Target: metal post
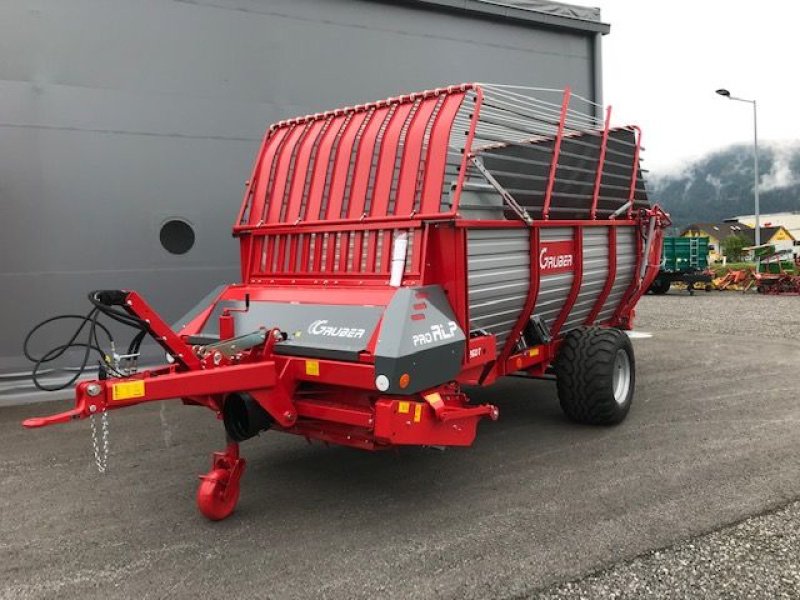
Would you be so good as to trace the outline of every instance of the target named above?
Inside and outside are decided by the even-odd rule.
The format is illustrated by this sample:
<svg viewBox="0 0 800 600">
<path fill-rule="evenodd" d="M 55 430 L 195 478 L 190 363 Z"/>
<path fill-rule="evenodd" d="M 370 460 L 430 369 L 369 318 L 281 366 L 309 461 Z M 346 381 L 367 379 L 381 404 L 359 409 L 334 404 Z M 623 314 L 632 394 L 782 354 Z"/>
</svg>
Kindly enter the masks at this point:
<svg viewBox="0 0 800 600">
<path fill-rule="evenodd" d="M 759 194 L 759 174 L 758 151 L 757 113 L 757 106 L 756 99 L 752 101 L 753 107 L 754 141 L 754 186 L 755 208 L 755 245 L 758 246 L 761 244 L 760 231 L 760 217 Z M 759 267 L 760 259 L 757 257 L 757 267 Z"/>
<path fill-rule="evenodd" d="M 755 220 L 755 246 L 761 246 L 760 223 L 759 182 L 758 143 L 757 120 L 757 102 L 755 99 L 751 100 L 732 96 L 727 89 L 722 88 L 715 91 L 717 94 L 732 100 L 744 102 L 752 104 L 753 108 L 754 157 L 754 198 Z M 756 254 L 756 267 L 757 273 L 760 269 L 760 257 Z"/>
</svg>

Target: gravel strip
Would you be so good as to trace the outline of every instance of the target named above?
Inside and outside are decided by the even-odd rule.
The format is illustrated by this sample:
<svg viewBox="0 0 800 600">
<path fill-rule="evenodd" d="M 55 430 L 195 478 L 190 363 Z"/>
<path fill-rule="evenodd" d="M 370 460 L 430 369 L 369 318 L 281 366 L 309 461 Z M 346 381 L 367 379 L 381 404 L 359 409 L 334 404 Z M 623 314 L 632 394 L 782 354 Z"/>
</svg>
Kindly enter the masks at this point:
<svg viewBox="0 0 800 600">
<path fill-rule="evenodd" d="M 664 550 L 657 550 L 628 562 L 621 563 L 577 581 L 557 585 L 534 596 L 540 600 L 571 598 L 576 599 L 692 598 L 715 599 L 752 598 L 800 598 L 800 502 L 796 502 L 776 512 L 748 519 L 738 524 Z"/>
<path fill-rule="evenodd" d="M 696 333 L 702 333 L 783 339 L 800 340 L 800 296 L 766 296 L 755 293 L 727 292 L 696 292 L 692 298 L 684 291 L 672 290 L 664 296 L 645 295 L 637 305 L 635 327 L 641 330 L 684 330 Z"/>
</svg>

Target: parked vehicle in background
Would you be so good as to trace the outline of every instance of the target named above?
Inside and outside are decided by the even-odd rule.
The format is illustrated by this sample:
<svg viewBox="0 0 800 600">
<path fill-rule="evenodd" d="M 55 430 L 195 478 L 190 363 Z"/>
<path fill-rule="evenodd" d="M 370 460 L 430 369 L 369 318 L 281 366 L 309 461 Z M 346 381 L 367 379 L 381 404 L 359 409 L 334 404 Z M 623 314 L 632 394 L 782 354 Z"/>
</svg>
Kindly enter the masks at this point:
<svg viewBox="0 0 800 600">
<path fill-rule="evenodd" d="M 693 294 L 697 285 L 710 292 L 713 275 L 708 269 L 709 243 L 709 237 L 665 237 L 663 242 L 662 257 L 659 273 L 651 285 L 648 291 L 654 294 L 665 294 L 670 288 L 673 282 L 682 282 L 686 284 L 688 293 Z"/>
</svg>

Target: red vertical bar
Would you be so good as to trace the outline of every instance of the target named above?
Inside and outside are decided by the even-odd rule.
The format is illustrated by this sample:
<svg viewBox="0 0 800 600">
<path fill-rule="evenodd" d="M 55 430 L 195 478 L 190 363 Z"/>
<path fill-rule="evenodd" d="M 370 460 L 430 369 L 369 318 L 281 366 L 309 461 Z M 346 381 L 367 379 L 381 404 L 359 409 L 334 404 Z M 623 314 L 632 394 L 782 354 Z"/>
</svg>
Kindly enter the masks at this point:
<svg viewBox="0 0 800 600">
<path fill-rule="evenodd" d="M 297 268 L 297 259 L 299 238 L 299 234 L 287 234 L 289 249 L 289 258 L 287 270 L 289 272 L 295 272 Z"/>
<path fill-rule="evenodd" d="M 616 277 L 616 265 L 617 261 L 616 242 L 616 227 L 608 226 L 608 275 L 604 286 L 595 304 L 590 313 L 586 318 L 585 323 L 590 325 L 594 322 L 604 305 L 612 290 Z"/>
<path fill-rule="evenodd" d="M 413 209 L 420 166 L 420 160 L 425 133 L 434 110 L 442 97 L 438 95 L 423 100 L 415 113 L 406 135 L 396 193 L 394 214 L 399 215 L 409 215 Z M 376 190 L 374 203 L 380 199 L 386 197 L 386 206 L 388 206 L 388 199 L 394 174 L 394 161 L 381 162 L 381 171 L 376 182 Z M 372 214 L 385 214 L 385 206 L 382 213 L 373 210 Z"/>
<path fill-rule="evenodd" d="M 251 247 L 253 243 L 252 235 L 242 235 L 240 238 L 240 246 L 239 250 L 240 256 L 240 273 L 242 282 L 249 282 L 252 276 L 253 268 L 249 260 L 251 253 Z"/>
<path fill-rule="evenodd" d="M 310 254 L 312 233 L 308 232 L 303 234 L 302 247 L 300 254 L 300 262 L 298 268 L 298 272 L 306 272 L 311 271 L 310 262 L 311 258 Z"/>
<path fill-rule="evenodd" d="M 263 261 L 265 237 L 263 236 L 258 236 L 256 237 L 251 237 L 252 243 L 252 253 L 250 259 L 250 271 L 264 271 L 261 267 Z"/>
<path fill-rule="evenodd" d="M 314 250 L 313 261 L 312 266 L 310 270 L 315 273 L 321 272 L 322 257 L 323 249 L 324 234 L 321 232 L 317 232 L 315 235 L 314 246 Z"/>
<path fill-rule="evenodd" d="M 478 86 L 475 89 L 476 95 L 475 102 L 469 130 L 465 144 L 455 191 L 454 190 L 451 212 L 456 213 L 459 205 L 463 184 L 466 178 L 467 171 L 469 167 L 469 162 L 476 129 L 480 116 L 480 112 L 483 102 L 484 97 L 482 88 Z"/>
<path fill-rule="evenodd" d="M 412 240 L 412 252 L 410 264 L 407 266 L 406 271 L 416 274 L 421 274 L 422 237 L 422 229 L 414 229 L 409 232 L 409 239 Z"/>
<path fill-rule="evenodd" d="M 643 254 L 643 245 L 642 236 L 637 233 L 641 225 L 638 221 L 633 227 L 637 234 L 634 237 L 636 245 L 636 258 L 631 281 L 611 319 L 611 324 L 615 326 L 621 323 L 621 318 L 628 316 L 623 314 L 627 311 L 630 299 L 636 292 L 640 284 L 639 276 L 642 260 L 646 260 Z"/>
<path fill-rule="evenodd" d="M 343 273 L 348 271 L 347 266 L 348 264 L 350 244 L 350 232 L 342 232 L 339 237 L 339 262 L 338 271 Z"/>
<path fill-rule="evenodd" d="M 501 369 L 505 369 L 506 362 L 529 319 L 535 307 L 540 285 L 539 253 L 540 245 L 540 227 L 535 223 L 529 230 L 529 287 L 524 306 L 498 358 L 497 363 Z"/>
<path fill-rule="evenodd" d="M 564 92 L 561 110 L 557 132 L 554 142 L 553 154 L 542 212 L 542 219 L 549 219 L 550 206 L 557 170 L 560 152 L 560 148 L 563 137 L 567 112 L 571 94 L 571 90 L 568 86 Z"/>
<path fill-rule="evenodd" d="M 286 142 L 283 146 L 277 159 L 277 166 L 275 170 L 273 178 L 274 184 L 269 194 L 268 203 L 269 201 L 268 211 L 266 223 L 279 223 L 286 188 L 288 181 L 289 169 L 297 144 L 306 128 L 307 127 L 298 125 L 287 137 Z"/>
<path fill-rule="evenodd" d="M 379 231 L 377 230 L 372 230 L 367 232 L 367 258 L 365 268 L 365 272 L 370 273 L 374 273 L 378 271 L 376 267 L 377 242 Z"/>
<path fill-rule="evenodd" d="M 420 210 L 421 214 L 439 213 L 450 136 L 454 120 L 465 96 L 465 92 L 459 92 L 448 95 L 439 112 L 430 134 L 425 169 L 425 175 Z"/>
<path fill-rule="evenodd" d="M 370 211 L 370 216 L 383 216 L 387 214 L 392 181 L 394 177 L 394 169 L 400 141 L 400 136 L 409 114 L 414 106 L 413 102 L 408 102 L 397 107 L 387 126 L 382 140 L 375 178 Z M 395 206 L 395 214 L 400 214 L 397 209 Z"/>
<path fill-rule="evenodd" d="M 640 150 L 641 146 L 641 130 L 636 126 L 632 126 L 632 129 L 636 138 L 636 144 L 635 148 L 632 168 L 632 172 L 629 195 L 628 199 L 631 204 L 630 205 L 627 212 L 627 218 L 631 220 L 633 209 L 633 204 L 635 196 L 637 178 L 638 174 Z"/>
<path fill-rule="evenodd" d="M 265 149 L 272 131 L 268 130 L 265 134 L 260 147 L 253 166 L 250 179 L 247 184 L 243 201 L 235 222 L 238 226 L 245 225 L 242 221 L 249 206 L 250 210 L 248 215 L 252 216 L 252 205 L 254 197 L 255 189 L 265 155 Z"/>
<path fill-rule="evenodd" d="M 382 127 L 392 107 L 388 106 L 375 110 L 362 134 L 356 156 L 356 160 L 351 187 L 347 213 L 347 217 L 351 219 L 359 218 L 363 214 L 366 201 L 366 195 L 376 147 L 376 143 Z M 381 151 L 379 146 L 376 151 Z"/>
<path fill-rule="evenodd" d="M 243 242 L 246 238 L 246 243 L 240 244 L 241 257 L 243 261 L 242 270 L 247 275 L 243 277 L 243 281 L 248 281 L 251 274 L 258 271 L 260 259 L 260 250 L 262 243 L 262 236 L 255 237 L 248 235 L 242 238 Z"/>
<path fill-rule="evenodd" d="M 271 235 L 265 237 L 265 243 L 266 245 L 264 258 L 262 260 L 263 268 L 261 271 L 264 273 L 268 273 L 273 272 L 273 265 L 275 242 L 275 236 Z"/>
<path fill-rule="evenodd" d="M 296 156 L 294 164 L 285 217 L 285 222 L 290 223 L 294 223 L 299 217 L 302 200 L 305 189 L 307 174 L 311 157 L 311 153 L 326 122 L 325 120 L 319 119 L 313 123 L 304 137 Z"/>
<path fill-rule="evenodd" d="M 573 279 L 570 292 L 564 305 L 551 330 L 551 334 L 554 340 L 558 335 L 563 325 L 569 316 L 576 301 L 582 284 L 583 276 L 583 226 L 575 226 L 574 231 L 574 244 L 575 268 L 573 272 Z"/>
<path fill-rule="evenodd" d="M 335 255 L 338 243 L 338 234 L 335 232 L 329 232 L 327 240 L 325 268 L 325 272 L 332 273 L 336 271 Z"/>
<path fill-rule="evenodd" d="M 388 274 L 389 272 L 392 250 L 393 230 L 384 230 L 382 233 L 382 246 L 380 260 L 380 268 L 376 271 L 383 274 Z"/>
<path fill-rule="evenodd" d="M 316 221 L 320 219 L 320 211 L 328 170 L 330 166 L 332 146 L 346 119 L 346 115 L 338 115 L 331 123 L 323 135 L 316 153 L 313 172 L 309 188 L 308 199 L 304 219 L 308 221 Z"/>
<path fill-rule="evenodd" d="M 606 112 L 605 123 L 602 138 L 599 159 L 596 174 L 590 216 L 592 220 L 596 220 L 596 215 L 603 172 L 609 133 L 611 110 L 611 106 L 608 106 Z"/>
<path fill-rule="evenodd" d="M 277 254 L 276 262 L 274 271 L 277 273 L 283 273 L 285 269 L 286 249 L 287 235 L 278 235 L 276 240 L 277 250 L 276 254 Z"/>
<path fill-rule="evenodd" d="M 251 187 L 253 194 L 253 201 L 249 215 L 248 224 L 255 227 L 263 218 L 265 204 L 267 200 L 266 196 L 273 170 L 273 165 L 278 151 L 282 146 L 283 141 L 290 127 L 283 127 L 274 132 L 268 141 L 264 151 L 257 177 L 254 182 L 251 182 Z"/>
<path fill-rule="evenodd" d="M 352 272 L 357 273 L 361 272 L 362 255 L 363 245 L 363 231 L 355 231 L 352 235 L 353 239 L 352 243 L 353 247 L 353 251 Z"/>
<path fill-rule="evenodd" d="M 341 218 L 341 211 L 348 172 L 350 167 L 352 149 L 358 132 L 367 116 L 367 111 L 363 110 L 352 116 L 339 142 L 335 155 L 334 170 L 329 190 L 326 214 L 320 218 L 333 220 Z"/>
</svg>

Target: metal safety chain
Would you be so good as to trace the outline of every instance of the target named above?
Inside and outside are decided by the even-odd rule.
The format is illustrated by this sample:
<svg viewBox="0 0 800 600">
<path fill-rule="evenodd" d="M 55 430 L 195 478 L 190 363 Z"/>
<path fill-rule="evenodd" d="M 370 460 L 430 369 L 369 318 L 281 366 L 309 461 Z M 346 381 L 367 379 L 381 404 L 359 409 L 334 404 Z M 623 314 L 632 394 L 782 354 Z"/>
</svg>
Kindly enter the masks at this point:
<svg viewBox="0 0 800 600">
<path fill-rule="evenodd" d="M 106 411 L 102 411 L 100 418 L 100 426 L 101 432 L 99 438 L 97 433 L 96 414 L 90 415 L 91 437 L 96 467 L 99 473 L 104 474 L 107 468 L 109 452 L 109 434 L 108 415 Z"/>
</svg>

